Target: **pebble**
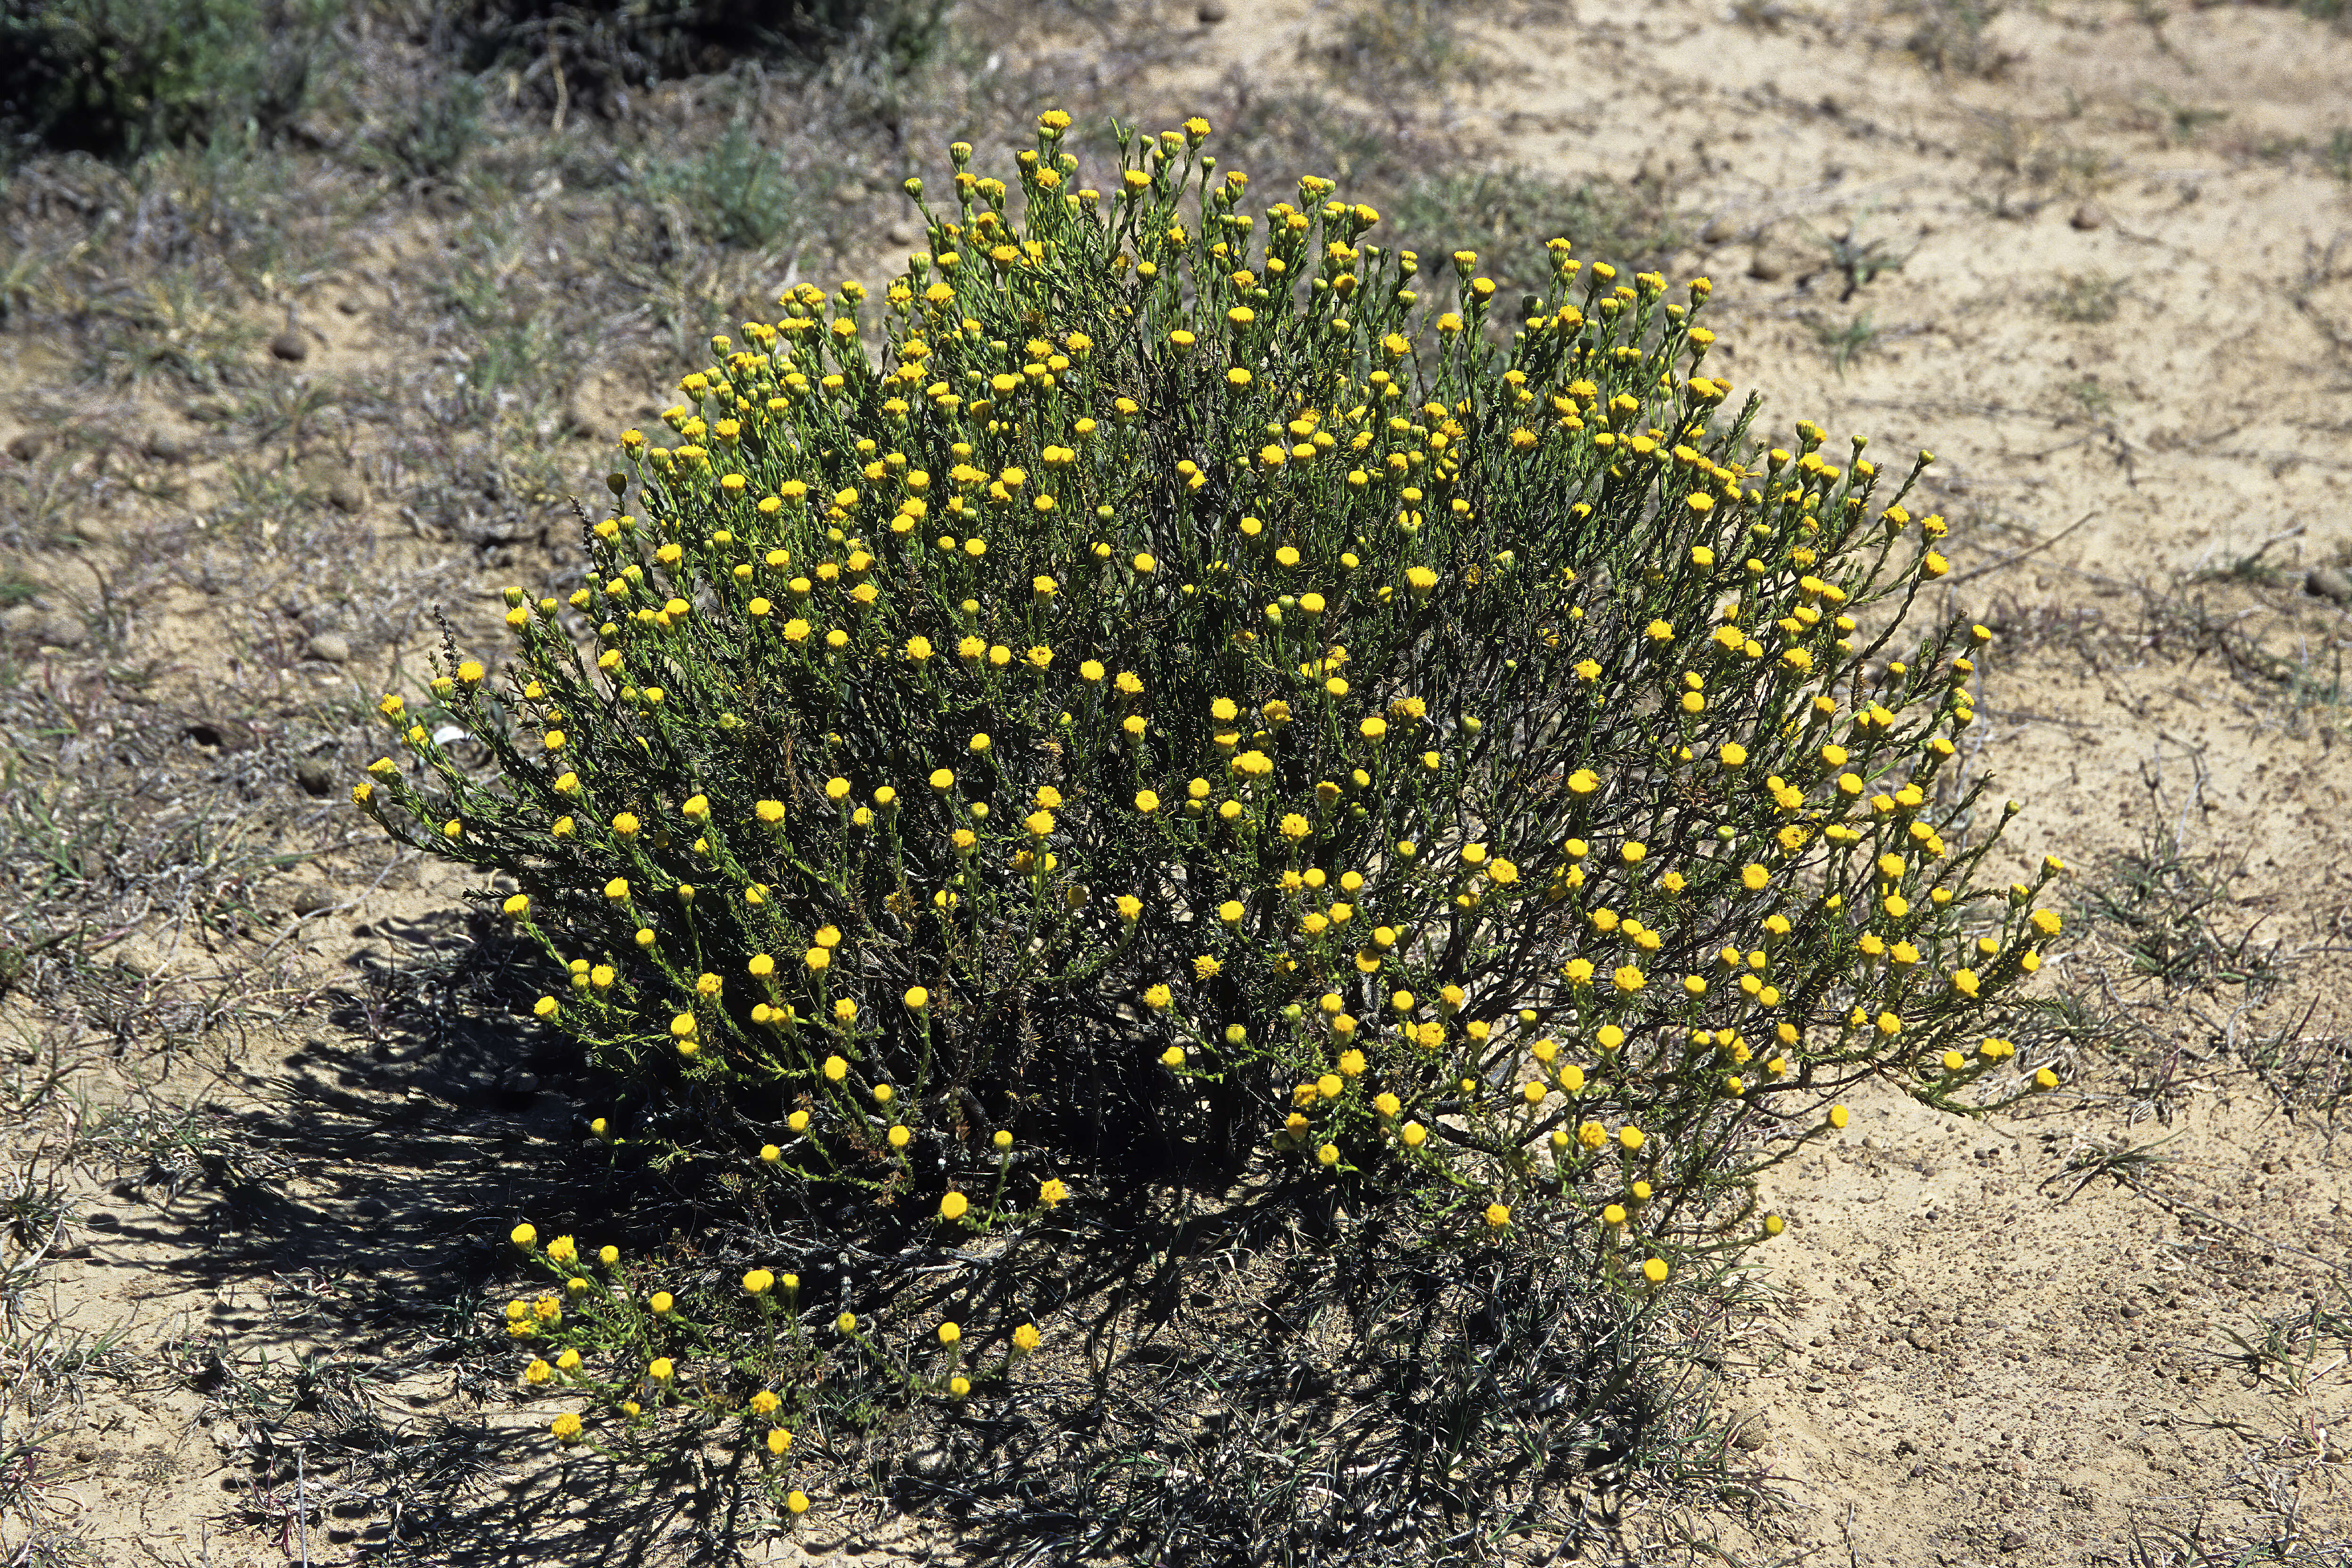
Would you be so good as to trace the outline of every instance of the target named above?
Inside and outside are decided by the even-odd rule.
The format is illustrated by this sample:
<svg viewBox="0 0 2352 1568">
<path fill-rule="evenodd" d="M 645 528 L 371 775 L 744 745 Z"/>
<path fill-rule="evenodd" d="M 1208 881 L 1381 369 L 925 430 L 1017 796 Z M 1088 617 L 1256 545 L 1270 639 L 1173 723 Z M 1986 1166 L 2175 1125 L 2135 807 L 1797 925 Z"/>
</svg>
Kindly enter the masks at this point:
<svg viewBox="0 0 2352 1568">
<path fill-rule="evenodd" d="M 2104 226 L 2107 221 L 2106 216 L 2099 206 L 2091 203 L 2084 203 L 2076 207 L 2069 220 L 2072 226 L 2078 231 L 2092 231 Z"/>
<path fill-rule="evenodd" d="M 26 430 L 8 440 L 6 450 L 11 458 L 20 462 L 29 462 L 37 458 L 50 442 L 50 433 L 44 430 Z"/>
<path fill-rule="evenodd" d="M 331 632 L 322 632 L 310 637 L 306 646 L 307 656 L 310 658 L 332 664 L 342 664 L 350 659 L 353 651 L 347 638 L 339 634 Z"/>
<path fill-rule="evenodd" d="M 317 884 L 307 884 L 293 889 L 287 906 L 298 916 L 306 918 L 321 913 L 334 907 L 340 900 L 332 890 Z"/>
<path fill-rule="evenodd" d="M 2338 568 L 2323 566 L 2313 569 L 2307 574 L 2305 585 L 2306 592 L 2315 596 L 2324 597 L 2340 605 L 2352 600 L 2352 575 Z"/>
<path fill-rule="evenodd" d="M 310 352 L 310 342 L 299 330 L 289 327 L 269 340 L 268 348 L 272 355 L 280 360 L 290 363 L 300 363 L 306 360 Z"/>
<path fill-rule="evenodd" d="M 1748 270 L 1749 277 L 1757 280 L 1769 282 L 1780 280 L 1785 274 L 1778 259 L 1759 250 L 1750 262 Z"/>
<path fill-rule="evenodd" d="M 152 459 L 167 462 L 177 462 L 187 455 L 186 443 L 176 434 L 168 430 L 158 428 L 150 430 L 145 437 L 142 444 L 145 454 Z"/>
<path fill-rule="evenodd" d="M 1226 20 L 1230 13 L 1223 0 L 1202 0 L 1196 9 L 1196 16 L 1200 23 L 1206 26 L 1215 26 Z"/>
<path fill-rule="evenodd" d="M 346 474 L 337 476 L 331 483 L 328 493 L 330 500 L 340 510 L 350 514 L 356 514 L 364 510 L 367 500 L 366 488 L 354 477 Z"/>
<path fill-rule="evenodd" d="M 361 313 L 362 307 L 356 299 L 346 297 L 338 301 L 337 308 L 343 315 L 355 316 Z"/>
<path fill-rule="evenodd" d="M 79 649 L 89 640 L 89 629 L 79 617 L 67 612 L 52 612 L 42 621 L 38 634 L 38 641 L 45 646 L 64 649 Z"/>
<path fill-rule="evenodd" d="M 295 768 L 295 779 L 304 792 L 314 798 L 323 798 L 331 792 L 334 783 L 334 773 L 328 764 L 320 759 L 307 758 L 298 762 Z"/>
</svg>

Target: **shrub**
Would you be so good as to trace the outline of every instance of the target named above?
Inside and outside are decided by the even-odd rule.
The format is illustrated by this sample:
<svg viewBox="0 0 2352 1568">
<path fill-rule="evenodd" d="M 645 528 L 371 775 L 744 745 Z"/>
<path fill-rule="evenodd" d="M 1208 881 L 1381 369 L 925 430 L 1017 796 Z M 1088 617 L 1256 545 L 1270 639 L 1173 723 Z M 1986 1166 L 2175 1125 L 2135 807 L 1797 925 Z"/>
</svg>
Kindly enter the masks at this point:
<svg viewBox="0 0 2352 1568">
<path fill-rule="evenodd" d="M 597 1132 L 721 1163 L 748 1205 L 822 1204 L 884 1258 L 1115 1203 L 1169 1172 L 1216 1183 L 1265 1158 L 1289 1191 L 1407 1206 L 1449 1248 L 1533 1258 L 1534 1300 L 1570 1258 L 1580 1288 L 1637 1305 L 1719 1269 L 1780 1224 L 1755 1211 L 1759 1172 L 1846 1120 L 1836 1089 L 1873 1074 L 1954 1110 L 2055 1082 L 2016 1077 L 1994 1011 L 2059 926 L 2034 884 L 1986 889 L 1979 872 L 2005 820 L 1958 771 L 1978 628 L 1939 624 L 1895 642 L 1942 560 L 1942 521 L 1901 504 L 1930 458 L 1921 452 L 1889 497 L 1859 437 L 1839 464 L 1811 423 L 1768 448 L 1704 363 L 1706 288 L 1581 262 L 1554 240 L 1548 291 L 1502 324 L 1474 253 L 1448 260 L 1463 309 L 1427 319 L 1418 258 L 1371 242 L 1380 217 L 1312 176 L 1257 216 L 1202 149 L 1206 124 L 1120 143 L 1108 195 L 1083 188 L 1050 113 L 1011 191 L 954 153 L 953 205 L 921 207 L 929 243 L 880 299 L 800 285 L 683 381 L 667 446 L 625 431 L 613 510 L 589 531 L 593 574 L 565 601 L 508 590 L 513 664 L 501 679 L 452 646 L 425 704 L 382 703 L 410 759 L 377 761 L 356 798 L 402 841 L 516 879 L 501 908 L 553 966 L 537 1013 L 634 1087 Z M 1019 1315 L 999 1300 L 985 1356 L 959 1363 L 911 1313 L 883 1335 L 841 1287 L 794 1291 L 792 1258 L 768 1258 L 677 1328 L 638 1262 L 577 1270 L 568 1241 L 544 1306 L 520 1304 L 517 1336 L 586 1321 L 583 1362 L 555 1369 L 635 1434 L 663 1408 L 715 1424 L 765 1389 L 758 1425 L 788 1427 L 847 1360 L 910 1398 L 1011 1375 Z M 451 724 L 489 748 L 497 776 L 469 775 L 433 737 Z M 694 1352 L 692 1397 L 646 1368 Z"/>
<path fill-rule="evenodd" d="M 0 132 L 19 142 L 121 157 L 252 125 L 265 134 L 288 122 L 302 105 L 315 53 L 339 6 L 334 0 L 0 0 Z"/>
</svg>

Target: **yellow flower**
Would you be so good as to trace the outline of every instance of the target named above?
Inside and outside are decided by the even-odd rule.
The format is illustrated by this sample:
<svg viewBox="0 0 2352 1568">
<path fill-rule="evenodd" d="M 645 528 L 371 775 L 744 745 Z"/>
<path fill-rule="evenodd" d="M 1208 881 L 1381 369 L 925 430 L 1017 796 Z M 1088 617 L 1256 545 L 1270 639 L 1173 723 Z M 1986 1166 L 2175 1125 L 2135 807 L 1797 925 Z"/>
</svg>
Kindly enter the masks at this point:
<svg viewBox="0 0 2352 1568">
<path fill-rule="evenodd" d="M 1202 954 L 1192 961 L 1192 966 L 1197 979 L 1205 982 L 1215 977 L 1221 971 L 1222 965 L 1215 957 Z"/>
<path fill-rule="evenodd" d="M 1499 1231 L 1509 1226 L 1512 1213 L 1508 1207 L 1499 1203 L 1488 1205 L 1484 1216 L 1486 1224 L 1491 1230 Z"/>
<path fill-rule="evenodd" d="M 1662 1259 L 1654 1257 L 1643 1261 L 1642 1271 L 1644 1279 L 1654 1286 L 1664 1282 L 1669 1275 L 1669 1266 Z"/>
<path fill-rule="evenodd" d="M 1044 1206 L 1052 1207 L 1057 1205 L 1068 1197 L 1068 1187 L 1059 1178 L 1048 1178 L 1040 1183 L 1039 1201 Z"/>
<path fill-rule="evenodd" d="M 940 1218 L 952 1222 L 962 1218 L 968 1210 L 970 1203 L 961 1192 L 950 1191 L 943 1196 L 940 1205 Z"/>
<path fill-rule="evenodd" d="M 1024 1353 L 1037 1349 L 1041 1342 L 1041 1333 L 1034 1324 L 1024 1322 L 1013 1331 L 1013 1342 L 1016 1350 Z"/>
<path fill-rule="evenodd" d="M 755 1268 L 743 1275 L 741 1283 L 746 1292 L 755 1297 L 763 1296 L 774 1286 L 775 1279 L 772 1272 L 764 1268 Z"/>
<path fill-rule="evenodd" d="M 794 1489 L 789 1493 L 785 1500 L 788 1511 L 795 1516 L 805 1513 L 811 1505 L 810 1500 L 803 1491 Z"/>
<path fill-rule="evenodd" d="M 510 1240 L 516 1247 L 528 1249 L 535 1244 L 537 1236 L 534 1226 L 527 1223 L 517 1225 L 510 1232 Z"/>
<path fill-rule="evenodd" d="M 656 1291 L 649 1298 L 648 1308 L 657 1316 L 666 1315 L 673 1310 L 674 1299 L 671 1294 L 666 1291 Z"/>
<path fill-rule="evenodd" d="M 578 1442 L 582 1436 L 583 1426 L 582 1419 L 576 1413 L 565 1412 L 554 1417 L 550 1429 L 553 1436 L 561 1443 L 568 1445 Z"/>
<path fill-rule="evenodd" d="M 782 1427 L 772 1427 L 765 1435 L 764 1443 L 771 1455 L 781 1458 L 789 1451 L 793 1444 L 793 1437 L 790 1432 Z M 802 1500 L 802 1506 L 805 1508 L 805 1499 L 803 1494 L 796 1491 L 790 1495 Z"/>
<path fill-rule="evenodd" d="M 657 1383 L 666 1384 L 672 1380 L 675 1371 L 673 1363 L 668 1358 L 657 1358 L 650 1363 L 647 1370 L 649 1378 Z"/>
</svg>

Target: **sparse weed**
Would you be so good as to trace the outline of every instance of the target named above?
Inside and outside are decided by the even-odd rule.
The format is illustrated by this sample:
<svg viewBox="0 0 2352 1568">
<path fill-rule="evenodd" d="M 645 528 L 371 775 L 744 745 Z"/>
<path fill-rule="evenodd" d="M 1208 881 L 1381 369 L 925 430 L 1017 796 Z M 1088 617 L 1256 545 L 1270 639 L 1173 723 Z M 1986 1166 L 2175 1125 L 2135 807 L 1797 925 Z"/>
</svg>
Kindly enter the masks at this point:
<svg viewBox="0 0 2352 1568">
<path fill-rule="evenodd" d="M 1457 19 L 1470 8 L 1470 0 L 1355 0 L 1328 36 L 1301 42 L 1301 54 L 1322 66 L 1335 82 L 1360 92 L 1441 89 L 1475 75 L 1486 61 L 1486 54 L 1462 34 Z"/>
<path fill-rule="evenodd" d="M 483 97 L 479 85 L 468 75 L 453 75 L 416 105 L 413 117 L 394 132 L 386 144 L 388 153 L 414 179 L 444 179 L 454 174 L 482 135 Z"/>
<path fill-rule="evenodd" d="M 2022 56 L 1998 48 L 1985 34 L 2006 8 L 2000 0 L 1916 0 L 1903 8 L 1917 18 L 1904 45 L 1926 68 L 1942 74 L 1999 80 Z"/>
<path fill-rule="evenodd" d="M 800 233 L 804 213 L 817 195 L 810 184 L 784 168 L 742 123 L 733 123 L 698 157 L 654 163 L 639 174 L 639 185 L 646 197 L 709 243 L 755 250 L 774 249 Z"/>
<path fill-rule="evenodd" d="M 2292 1394 L 2303 1394 L 2318 1374 L 2342 1368 L 2352 1356 L 2352 1300 L 2340 1279 L 2329 1279 L 2302 1310 L 2261 1319 L 2244 1330 L 2222 1324 L 2220 1331 L 2237 1347 L 2236 1354 L 2225 1357 L 2255 1384 L 2274 1383 Z M 2323 1367 L 2320 1358 L 2332 1352 L 2332 1363 Z"/>
<path fill-rule="evenodd" d="M 2178 835 L 2152 826 L 2144 831 L 2138 849 L 2109 853 L 2097 874 L 2084 879 L 2078 886 L 2077 907 L 2084 921 L 2116 942 L 2136 973 L 2158 982 L 2168 991 L 2210 990 L 2222 986 L 2261 989 L 2277 973 L 2270 948 L 2257 942 L 2258 920 L 2233 935 L 2226 934 L 2218 919 L 2235 905 L 2227 890 L 2227 876 L 2190 860 Z"/>
<path fill-rule="evenodd" d="M 1879 338 L 1880 332 L 1870 312 L 1861 312 L 1842 326 L 1820 321 L 1811 324 L 1816 340 L 1830 357 L 1836 373 L 1842 377 L 1853 360 L 1870 350 Z"/>
<path fill-rule="evenodd" d="M 2043 309 L 2059 321 L 2078 324 L 2103 324 L 2116 319 L 2130 280 L 2126 278 L 2114 278 L 2096 270 L 2086 274 L 2061 274 L 2057 283 L 2040 297 Z"/>
</svg>

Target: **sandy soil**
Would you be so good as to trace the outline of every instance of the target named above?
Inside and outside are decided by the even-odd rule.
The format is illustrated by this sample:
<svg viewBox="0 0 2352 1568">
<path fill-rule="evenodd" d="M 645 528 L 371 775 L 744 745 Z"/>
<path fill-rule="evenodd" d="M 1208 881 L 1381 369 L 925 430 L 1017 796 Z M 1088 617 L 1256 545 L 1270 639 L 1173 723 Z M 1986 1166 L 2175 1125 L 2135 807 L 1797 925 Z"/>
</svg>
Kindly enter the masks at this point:
<svg viewBox="0 0 2352 1568">
<path fill-rule="evenodd" d="M 2250 1362 L 2229 1336 L 2334 1306 L 2352 1281 L 2352 1152 L 2304 1082 L 2347 1057 L 2344 921 L 2352 892 L 2338 667 L 2352 587 L 2326 571 L 2352 560 L 2352 185 L 2328 152 L 2352 121 L 2352 35 L 2286 10 L 2064 3 L 2003 13 L 1977 33 L 1941 13 L 1832 4 L 1656 2 L 1633 7 L 1486 5 L 1462 24 L 1475 61 L 1445 89 L 1449 125 L 1496 166 L 1659 177 L 1692 216 L 1672 272 L 1715 279 L 1719 373 L 1768 396 L 1767 428 L 1808 416 L 1895 452 L 1933 448 L 1932 500 L 1954 522 L 1949 607 L 1995 625 L 1978 757 L 2024 805 L 2007 851 L 2021 869 L 2053 851 L 2088 871 L 2155 838 L 2222 887 L 2210 918 L 2276 967 L 2275 984 L 2168 987 L 2137 970 L 2113 931 L 2091 928 L 2053 977 L 2109 1005 L 2113 1038 L 2077 1048 L 2074 1087 L 1990 1124 L 1955 1123 L 1891 1094 L 1861 1101 L 1847 1139 L 1773 1184 L 1793 1226 L 1760 1265 L 1785 1306 L 1744 1340 L 1722 1392 L 1764 1506 L 1626 1518 L 1629 1559 L 1684 1561 L 1676 1530 L 1759 1562 L 1873 1564 L 2352 1563 L 2352 1380 L 2344 1337 L 2318 1337 L 2297 1377 Z M 550 1135 L 568 1113 L 514 1065 L 446 1053 L 422 1077 L 355 1028 L 244 1040 L 159 1068 L 152 1100 L 320 1129 L 274 1178 L 299 1224 L 276 1229 L 225 1201 L 185 1209 L 86 1168 L 73 1223 L 28 1288 L 74 1327 L 122 1333 L 123 1363 L 191 1370 L 90 1383 L 58 1436 L 49 1503 L 104 1563 L 362 1562 L 388 1529 L 339 1479 L 260 1472 L 220 1369 L 292 1360 L 353 1321 L 397 1247 L 400 1205 L 451 1201 L 428 1157 L 386 1171 L 348 1129 L 400 1105 L 467 1194 L 493 1194 L 499 1142 Z M 1306 72 L 1343 8 L 1235 0 L 1214 26 L 1158 14 L 1168 58 L 1139 91 L 1155 109 L 1213 102 Z M 447 933 L 456 882 L 404 865 L 375 885 L 336 884 L 328 917 L 289 921 L 282 955 L 323 973 Z M 356 270 L 315 285 L 316 369 L 363 370 L 399 353 L 391 300 Z M 194 667 L 224 656 L 200 594 L 148 616 L 148 652 Z M 830 1531 L 782 1555 L 921 1561 L 929 1539 L 903 1522 Z M 131 931 L 115 955 L 148 980 L 215 973 L 221 957 Z M 431 574 L 436 547 L 357 495 L 387 571 Z M 607 376 L 583 388 L 581 421 L 602 429 L 646 414 L 652 391 Z M 400 1365 L 383 1391 L 425 1420 L 457 1392 L 446 1365 Z M 20 392 L 55 375 L 36 344 L 3 338 Z M 1904 46 L 1935 24 L 1954 38 L 1940 75 Z M 353 673 L 286 658 L 281 679 L 333 686 Z M 0 442 L 38 420 L 30 394 L 0 408 Z M 557 1490 L 544 1520 L 578 1519 L 593 1501 Z M 81 569 L 104 571 L 130 544 L 100 539 Z M 2116 1150 L 2161 1142 L 2159 1161 L 2100 1163 Z M 56 1026 L 18 1010 L 7 1022 L 29 1039 Z M 461 1134 L 451 1108 L 488 1106 Z"/>
</svg>

